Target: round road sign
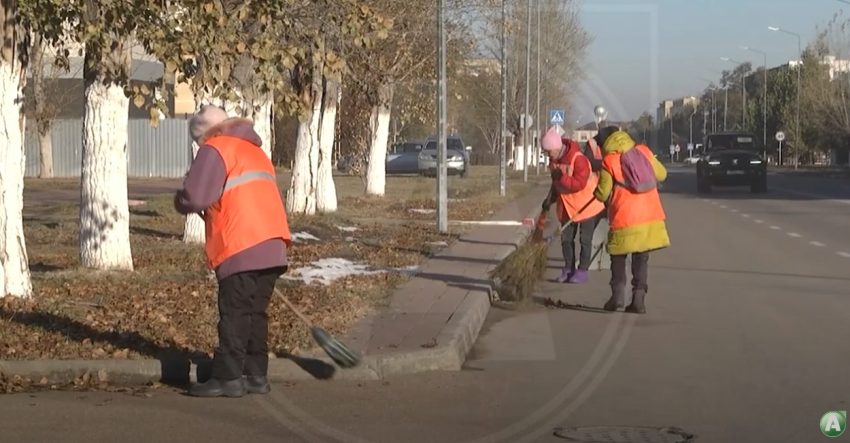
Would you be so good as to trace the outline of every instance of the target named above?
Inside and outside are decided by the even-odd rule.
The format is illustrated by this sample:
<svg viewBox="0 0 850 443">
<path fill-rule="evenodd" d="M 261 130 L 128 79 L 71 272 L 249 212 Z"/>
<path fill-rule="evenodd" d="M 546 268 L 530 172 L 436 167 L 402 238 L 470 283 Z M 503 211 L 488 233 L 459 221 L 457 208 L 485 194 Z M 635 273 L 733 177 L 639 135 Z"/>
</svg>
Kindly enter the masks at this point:
<svg viewBox="0 0 850 443">
<path fill-rule="evenodd" d="M 775 136 L 776 140 L 780 142 L 785 140 L 785 133 L 781 131 L 778 131 Z"/>
</svg>

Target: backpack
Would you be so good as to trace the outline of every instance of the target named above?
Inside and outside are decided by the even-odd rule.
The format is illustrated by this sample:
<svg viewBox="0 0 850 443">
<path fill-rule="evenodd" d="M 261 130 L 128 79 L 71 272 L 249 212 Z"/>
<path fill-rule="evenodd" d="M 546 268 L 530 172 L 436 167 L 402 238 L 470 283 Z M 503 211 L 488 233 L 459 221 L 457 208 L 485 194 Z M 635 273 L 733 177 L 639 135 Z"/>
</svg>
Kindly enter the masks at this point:
<svg viewBox="0 0 850 443">
<path fill-rule="evenodd" d="M 634 192 L 639 193 L 647 192 L 657 187 L 657 182 L 652 165 L 645 155 L 635 146 L 631 149 L 620 156 L 621 166 L 623 173 L 625 183 L 618 183 Z"/>
</svg>

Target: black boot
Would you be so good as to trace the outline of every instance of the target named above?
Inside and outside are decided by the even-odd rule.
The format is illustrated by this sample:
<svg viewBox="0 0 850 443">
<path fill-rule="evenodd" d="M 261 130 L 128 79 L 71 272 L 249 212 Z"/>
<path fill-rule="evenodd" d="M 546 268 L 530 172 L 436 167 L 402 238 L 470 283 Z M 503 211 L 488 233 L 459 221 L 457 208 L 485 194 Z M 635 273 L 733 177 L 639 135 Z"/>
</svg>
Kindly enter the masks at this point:
<svg viewBox="0 0 850 443">
<path fill-rule="evenodd" d="M 646 314 L 645 302 L 646 290 L 634 290 L 632 303 L 627 307 L 626 312 L 630 313 L 641 314 Z"/>
<path fill-rule="evenodd" d="M 606 311 L 615 312 L 625 306 L 625 286 L 615 286 L 611 285 L 612 293 L 612 297 L 605 303 L 604 308 Z"/>
<path fill-rule="evenodd" d="M 227 381 L 211 378 L 207 382 L 199 384 L 192 385 L 189 390 L 189 395 L 197 397 L 219 397 L 221 396 L 234 398 L 244 396 L 246 392 L 245 384 L 242 378 Z"/>
<path fill-rule="evenodd" d="M 270 392 L 270 385 L 267 376 L 245 376 L 245 382 L 246 392 L 249 394 L 266 394 Z"/>
</svg>

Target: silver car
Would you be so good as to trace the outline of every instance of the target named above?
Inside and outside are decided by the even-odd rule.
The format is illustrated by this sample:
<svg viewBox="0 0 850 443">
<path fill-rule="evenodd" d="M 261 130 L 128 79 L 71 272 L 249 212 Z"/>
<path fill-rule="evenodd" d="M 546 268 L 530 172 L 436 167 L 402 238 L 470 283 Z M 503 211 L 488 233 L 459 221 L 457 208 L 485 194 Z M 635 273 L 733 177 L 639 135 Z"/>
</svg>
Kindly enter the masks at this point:
<svg viewBox="0 0 850 443">
<path fill-rule="evenodd" d="M 447 154 L 446 165 L 448 174 L 456 174 L 464 177 L 468 174 L 469 168 L 469 152 L 472 147 L 466 147 L 460 137 L 456 136 L 449 136 L 447 142 Z M 420 174 L 428 176 L 436 176 L 437 160 L 437 141 L 435 137 L 427 139 L 425 148 L 418 154 L 418 167 Z"/>
</svg>

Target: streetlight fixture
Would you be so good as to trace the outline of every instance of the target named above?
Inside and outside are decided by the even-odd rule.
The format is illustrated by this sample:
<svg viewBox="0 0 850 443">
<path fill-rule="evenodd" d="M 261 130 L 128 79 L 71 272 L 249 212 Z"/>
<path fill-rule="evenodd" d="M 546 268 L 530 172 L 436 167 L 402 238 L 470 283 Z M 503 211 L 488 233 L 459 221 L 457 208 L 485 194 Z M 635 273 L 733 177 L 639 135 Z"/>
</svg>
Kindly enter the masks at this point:
<svg viewBox="0 0 850 443">
<path fill-rule="evenodd" d="M 742 129 L 744 129 L 746 125 L 746 89 L 745 74 L 743 70 L 741 72 L 742 105 Z M 721 60 L 728 62 L 733 63 L 739 66 L 745 63 L 726 57 L 721 57 Z"/>
<path fill-rule="evenodd" d="M 768 29 L 775 32 L 780 32 L 797 37 L 798 44 L 798 54 L 800 59 L 800 63 L 797 67 L 797 92 L 795 141 L 794 145 L 795 157 L 794 166 L 797 170 L 799 161 L 798 146 L 802 143 L 802 139 L 800 129 L 800 117 L 801 95 L 801 86 L 802 54 L 801 35 L 782 28 L 774 26 L 769 26 Z M 845 1 L 839 0 L 845 3 L 849 3 Z"/>
<path fill-rule="evenodd" d="M 760 54 L 764 57 L 764 63 L 763 67 L 764 73 L 763 96 L 763 141 L 764 157 L 766 162 L 767 156 L 767 114 L 767 84 L 768 80 L 767 71 L 767 53 L 763 51 L 747 46 L 741 46 L 741 49 Z"/>
</svg>

